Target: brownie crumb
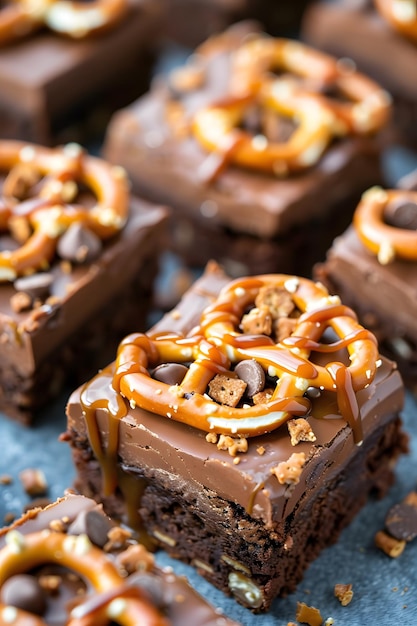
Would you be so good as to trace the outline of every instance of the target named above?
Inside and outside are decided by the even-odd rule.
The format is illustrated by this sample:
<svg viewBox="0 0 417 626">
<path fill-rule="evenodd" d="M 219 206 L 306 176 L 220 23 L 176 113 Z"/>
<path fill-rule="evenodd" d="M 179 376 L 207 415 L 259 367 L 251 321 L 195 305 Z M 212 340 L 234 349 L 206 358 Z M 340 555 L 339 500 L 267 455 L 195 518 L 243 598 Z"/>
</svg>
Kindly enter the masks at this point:
<svg viewBox="0 0 417 626">
<path fill-rule="evenodd" d="M 304 624 L 308 624 L 310 626 L 321 626 L 323 622 L 323 619 L 319 610 L 312 606 L 307 605 L 302 602 L 297 602 L 297 606 L 296 619 L 300 622 Z"/>
<path fill-rule="evenodd" d="M 312 442 L 316 441 L 316 437 L 309 423 L 306 419 L 302 418 L 288 420 L 287 425 L 291 439 L 291 444 L 294 446 L 303 441 Z"/>
<path fill-rule="evenodd" d="M 400 540 L 394 538 L 384 531 L 378 531 L 375 536 L 375 542 L 376 546 L 382 550 L 386 554 L 392 558 L 396 558 L 400 556 L 404 550 L 406 545 L 406 541 Z"/>
<path fill-rule="evenodd" d="M 276 476 L 280 484 L 286 484 L 293 485 L 298 484 L 302 470 L 306 461 L 306 457 L 304 453 L 293 453 L 288 460 L 280 463 L 275 468 L 271 468 L 271 472 Z"/>
<path fill-rule="evenodd" d="M 34 468 L 27 468 L 19 473 L 19 478 L 25 491 L 29 496 L 34 497 L 45 496 L 48 491 L 48 486 L 44 472 L 42 470 Z"/>
<path fill-rule="evenodd" d="M 335 597 L 339 600 L 342 606 L 347 606 L 351 601 L 353 597 L 353 592 L 351 584 L 336 584 L 334 588 L 334 593 Z"/>
</svg>

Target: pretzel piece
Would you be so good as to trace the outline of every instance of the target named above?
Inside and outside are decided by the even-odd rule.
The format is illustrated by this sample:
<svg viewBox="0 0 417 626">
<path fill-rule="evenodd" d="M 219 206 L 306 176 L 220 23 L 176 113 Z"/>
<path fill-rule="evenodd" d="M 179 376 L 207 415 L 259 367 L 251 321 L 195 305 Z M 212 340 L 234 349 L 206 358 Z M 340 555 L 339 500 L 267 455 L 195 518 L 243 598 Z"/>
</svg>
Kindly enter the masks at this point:
<svg viewBox="0 0 417 626">
<path fill-rule="evenodd" d="M 21 247 L 15 250 L 0 252 L 0 280 L 13 280 L 19 275 L 30 273 L 46 267 L 54 256 L 58 239 L 73 222 L 80 222 L 90 229 L 102 239 L 110 238 L 119 232 L 126 222 L 128 213 L 129 193 L 126 179 L 120 170 L 100 159 L 86 155 L 80 147 L 70 144 L 63 148 L 51 149 L 15 141 L 0 141 L 0 169 L 8 171 L 26 164 L 35 169 L 44 180 L 44 184 L 39 193 L 39 199 L 32 198 L 19 204 L 18 199 L 9 195 L 5 196 L 0 211 L 0 227 L 8 230 L 10 220 L 17 216 L 27 221 L 29 230 L 34 232 Z M 77 189 L 78 184 L 83 184 L 94 192 L 97 202 L 90 210 L 79 205 L 69 204 L 66 198 L 66 191 L 71 184 Z M 4 192 L 8 190 L 6 177 Z"/>
<path fill-rule="evenodd" d="M 53 563 L 70 569 L 91 585 L 98 594 L 93 605 L 89 604 L 92 600 L 87 597 L 86 602 L 79 605 L 73 610 L 68 621 L 68 626 L 89 626 L 107 624 L 115 622 L 123 626 L 168 626 L 167 622 L 158 611 L 137 588 L 129 587 L 105 552 L 91 544 L 86 535 L 74 536 L 46 530 L 23 535 L 14 530 L 8 533 L 5 546 L 0 551 L 0 587 L 13 575 L 24 573 L 39 565 Z M 46 626 L 46 622 L 24 611 L 16 609 L 14 623 L 18 626 Z M 13 608 L 0 605 L 0 617 L 5 610 L 11 612 Z M 120 600 L 117 606 L 112 609 L 112 601 Z"/>
<path fill-rule="evenodd" d="M 332 138 L 330 112 L 321 105 L 316 98 L 307 94 L 296 94 L 286 89 L 280 89 L 280 84 L 277 80 L 274 84 L 264 86 L 258 95 L 254 94 L 232 97 L 227 100 L 202 109 L 196 112 L 192 126 L 194 135 L 205 148 L 220 155 L 228 162 L 277 175 L 286 175 L 291 172 L 300 171 L 315 164 L 321 156 Z M 258 101 L 263 106 L 274 110 L 285 117 L 296 118 L 299 125 L 287 142 L 269 142 L 264 135 L 254 136 L 248 132 L 237 128 L 247 109 Z"/>
<path fill-rule="evenodd" d="M 58 33 L 76 39 L 98 34 L 114 26 L 126 15 L 128 7 L 127 0 L 96 0 L 86 3 L 81 1 L 69 0 L 14 0 L 0 10 L 0 45 L 4 45 L 26 36 L 31 33 L 45 26 Z"/>
<path fill-rule="evenodd" d="M 393 28 L 410 39 L 415 42 L 417 41 L 417 8 L 415 0 L 375 0 L 376 7 L 379 12 L 390 25 Z"/>
<path fill-rule="evenodd" d="M 417 203 L 417 192 L 406 190 L 385 190 L 379 187 L 373 187 L 363 194 L 362 198 L 355 212 L 353 223 L 359 238 L 370 251 L 377 256 L 381 264 L 385 264 L 397 258 L 413 261 L 417 261 L 417 234 L 415 230 L 391 226 L 384 221 L 384 214 L 390 203 L 401 200 Z"/>
<path fill-rule="evenodd" d="M 309 387 L 316 387 L 337 393 L 340 410 L 353 429 L 355 441 L 360 444 L 362 436 L 360 418 L 355 393 L 371 383 L 377 367 L 378 351 L 375 337 L 358 323 L 354 312 L 342 305 L 337 297 L 331 297 L 324 287 L 307 279 L 278 275 L 266 275 L 236 280 L 221 291 L 218 299 L 203 312 L 198 332 L 190 337 L 131 335 L 120 345 L 113 375 L 113 388 L 130 402 L 131 406 L 136 406 L 203 430 L 224 434 L 252 436 L 271 431 L 281 425 L 291 416 L 305 414 L 309 408 L 309 401 L 302 396 Z M 261 288 L 270 286 L 288 290 L 301 313 L 291 336 L 276 345 L 270 337 L 262 335 L 246 335 L 239 330 L 240 321 L 245 311 L 254 301 Z M 276 387 L 271 397 L 264 403 L 234 407 L 219 404 L 206 395 L 207 385 L 216 374 L 225 374 L 230 377 L 236 376 L 231 367 L 244 359 L 254 359 L 272 376 L 277 377 Z M 188 371 L 180 384 L 171 386 L 153 379 L 149 371 L 160 362 L 189 363 Z M 348 350 L 350 365 L 345 365 L 337 361 L 329 361 L 325 367 L 310 360 L 310 352 L 336 352 L 343 348 Z M 320 339 L 327 328 L 331 328 L 338 338 L 332 343 L 321 343 Z"/>
<path fill-rule="evenodd" d="M 359 134 L 374 133 L 385 125 L 391 113 L 391 99 L 388 93 L 375 82 L 355 69 L 353 62 L 340 60 L 297 41 L 281 38 L 259 37 L 245 43 L 236 51 L 232 68 L 232 91 L 237 93 L 258 91 L 266 81 L 270 81 L 270 71 L 275 70 L 284 70 L 294 76 L 303 79 L 298 85 L 300 90 L 312 94 L 333 113 L 337 121 L 333 125 L 334 134 L 339 135 L 348 133 Z M 325 88 L 331 88 L 349 101 L 346 102 L 322 94 Z"/>
</svg>

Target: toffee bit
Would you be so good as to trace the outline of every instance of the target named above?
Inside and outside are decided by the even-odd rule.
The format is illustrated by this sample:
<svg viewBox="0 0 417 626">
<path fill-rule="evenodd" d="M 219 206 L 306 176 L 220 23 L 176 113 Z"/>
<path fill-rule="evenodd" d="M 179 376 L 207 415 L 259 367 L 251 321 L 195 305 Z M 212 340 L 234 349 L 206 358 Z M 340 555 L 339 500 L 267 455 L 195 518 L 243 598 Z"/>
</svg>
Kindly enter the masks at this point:
<svg viewBox="0 0 417 626">
<path fill-rule="evenodd" d="M 306 461 L 306 457 L 304 453 L 293 453 L 288 460 L 280 463 L 275 467 L 271 468 L 271 472 L 276 476 L 280 484 L 285 485 L 283 484 L 293 485 L 298 484 L 304 466 Z"/>
<path fill-rule="evenodd" d="M 224 435 L 220 435 L 217 445 L 218 450 L 228 450 L 230 456 L 235 457 L 238 452 L 247 452 L 248 448 L 248 443 L 246 438 L 235 439 L 230 436 Z"/>
<path fill-rule="evenodd" d="M 406 545 L 406 541 L 396 539 L 384 531 L 378 531 L 375 536 L 375 545 L 391 558 L 398 558 L 402 554 L 404 550 Z"/>
<path fill-rule="evenodd" d="M 296 446 L 300 441 L 312 442 L 316 441 L 316 437 L 309 423 L 306 419 L 302 418 L 288 420 L 287 425 L 291 439 L 291 445 Z"/>
<path fill-rule="evenodd" d="M 213 433 L 207 433 L 206 437 L 205 438 L 208 443 L 211 443 L 216 444 L 218 440 L 218 436 L 217 434 L 212 432 Z"/>
<path fill-rule="evenodd" d="M 312 606 L 307 605 L 302 602 L 297 602 L 296 619 L 300 622 L 304 624 L 308 624 L 310 626 L 321 626 L 323 622 L 323 619 L 319 610 Z"/>
<path fill-rule="evenodd" d="M 353 597 L 353 592 L 351 584 L 336 584 L 334 588 L 334 593 L 335 597 L 339 600 L 342 606 L 347 606 L 351 601 Z"/>
<path fill-rule="evenodd" d="M 48 490 L 48 486 L 44 472 L 42 470 L 34 468 L 27 468 L 19 473 L 19 478 L 26 493 L 31 497 L 42 496 L 46 495 Z"/>
</svg>

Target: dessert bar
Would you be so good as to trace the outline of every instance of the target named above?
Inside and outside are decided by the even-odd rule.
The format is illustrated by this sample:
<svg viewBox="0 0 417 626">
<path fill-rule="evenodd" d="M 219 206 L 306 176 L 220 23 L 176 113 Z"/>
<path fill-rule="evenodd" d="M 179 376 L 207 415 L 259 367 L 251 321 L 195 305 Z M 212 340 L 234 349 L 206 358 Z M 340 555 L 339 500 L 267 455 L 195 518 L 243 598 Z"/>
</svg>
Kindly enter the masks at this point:
<svg viewBox="0 0 417 626">
<path fill-rule="evenodd" d="M 343 300 L 355 309 L 363 323 L 367 325 L 379 339 L 381 350 L 396 360 L 408 385 L 416 389 L 417 375 L 417 332 L 415 323 L 417 312 L 415 297 L 417 286 L 417 197 L 416 172 L 400 180 L 397 189 L 371 188 L 364 196 L 356 211 L 353 224 L 336 240 L 328 252 L 326 260 L 315 268 L 315 277 L 328 286 L 331 291 L 340 294 Z"/>
<path fill-rule="evenodd" d="M 10 527 L 0 530 L 0 623 L 21 626 L 28 624 L 62 626 L 69 624 L 91 625 L 112 623 L 133 626 L 145 625 L 151 626 L 239 626 L 236 622 L 225 617 L 194 591 L 184 577 L 178 577 L 171 570 L 156 567 L 152 554 L 142 544 L 138 543 L 127 529 L 117 525 L 103 513 L 102 508 L 90 499 L 70 494 L 43 508 L 32 509 Z"/>
<path fill-rule="evenodd" d="M 410 142 L 417 139 L 416 127 L 417 113 L 417 35 L 415 6 L 413 2 L 382 0 L 375 2 L 364 0 L 357 2 L 346 0 L 338 0 L 334 2 L 314 2 L 304 16 L 301 31 L 302 38 L 311 44 L 338 56 L 348 57 L 357 64 L 358 69 L 369 74 L 392 94 L 394 101 L 394 139 Z M 395 7 L 398 7 L 398 17 L 402 13 L 404 19 L 394 20 Z M 406 35 L 405 30 L 415 33 L 413 37 Z"/>
<path fill-rule="evenodd" d="M 78 144 L 69 144 L 61 148 L 45 148 L 37 145 L 5 140 L 0 142 L 1 227 L 0 270 L 0 410 L 26 423 L 30 422 L 39 408 L 62 391 L 64 383 L 85 380 L 86 371 L 92 375 L 106 362 L 124 334 L 145 324 L 154 279 L 158 270 L 158 257 L 165 233 L 166 210 L 129 195 L 127 175 L 123 170 L 89 155 Z"/>
<path fill-rule="evenodd" d="M 193 565 L 208 580 L 255 613 L 268 610 L 274 598 L 294 591 L 308 565 L 325 547 L 336 541 L 342 529 L 352 520 L 372 492 L 382 497 L 393 482 L 395 460 L 408 447 L 399 415 L 403 405 L 404 387 L 395 364 L 379 355 L 375 337 L 357 323 L 355 314 L 320 284 L 292 275 L 263 275 L 232 280 L 212 261 L 173 311 L 166 315 L 147 334 L 135 333 L 122 340 L 115 361 L 72 394 L 67 405 L 67 431 L 63 438 L 70 443 L 77 472 L 76 489 L 103 503 L 108 512 L 124 520 L 171 555 Z"/>
<path fill-rule="evenodd" d="M 68 126 L 77 122 L 77 136 L 73 133 L 71 140 L 75 138 L 84 143 L 104 131 L 105 121 L 116 108 L 126 105 L 144 92 L 148 84 L 150 69 L 150 51 L 161 20 L 161 0 L 121 0 L 111 3 L 97 2 L 91 11 L 81 3 L 71 11 L 72 2 L 62 8 L 63 2 L 50 2 L 45 10 L 52 24 L 48 30 L 40 24 L 24 37 L 11 38 L 4 42 L 6 27 L 2 28 L 0 40 L 0 134 L 2 138 L 19 139 L 47 144 L 56 143 L 57 134 Z M 112 15 L 112 5 L 121 5 L 120 16 L 102 32 L 85 33 L 85 31 L 72 33 L 61 32 L 66 24 L 86 29 L 86 24 L 91 21 L 96 25 L 100 23 L 100 13 Z M 20 8 L 15 10 L 24 11 L 23 2 L 10 3 Z M 81 122 L 89 115 L 89 128 Z M 93 120 L 89 114 L 94 110 L 95 114 Z M 7 12 L 10 8 L 3 8 L 2 12 Z M 31 28 L 25 24 L 26 31 Z"/>
<path fill-rule="evenodd" d="M 149 93 L 115 114 L 109 126 L 103 152 L 108 160 L 127 168 L 135 189 L 152 200 L 169 204 L 174 209 L 171 230 L 172 246 L 190 264 L 200 266 L 212 258 L 220 261 L 231 275 L 280 271 L 309 274 L 311 263 L 321 258 L 335 235 L 343 230 L 360 195 L 370 185 L 381 181 L 378 135 L 390 115 L 390 98 L 377 84 L 331 57 L 291 40 L 268 37 L 251 22 L 241 22 L 201 44 L 185 65 L 175 69 L 167 76 L 157 77 Z M 347 101 L 343 103 L 330 96 L 331 92 L 343 94 Z"/>
</svg>

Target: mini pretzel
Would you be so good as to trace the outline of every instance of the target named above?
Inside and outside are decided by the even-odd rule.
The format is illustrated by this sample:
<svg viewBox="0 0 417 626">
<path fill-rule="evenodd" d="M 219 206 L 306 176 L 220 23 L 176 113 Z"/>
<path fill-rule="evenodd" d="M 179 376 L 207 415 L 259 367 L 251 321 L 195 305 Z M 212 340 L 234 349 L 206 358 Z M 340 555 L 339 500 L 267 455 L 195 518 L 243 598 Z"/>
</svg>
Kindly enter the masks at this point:
<svg viewBox="0 0 417 626">
<path fill-rule="evenodd" d="M 127 0 L 96 0 L 87 3 L 65 0 L 14 0 L 0 10 L 0 45 L 9 43 L 45 26 L 54 31 L 72 38 L 80 38 L 95 34 L 113 26 L 125 15 L 128 7 Z"/>
<path fill-rule="evenodd" d="M 384 216 L 387 206 L 392 202 L 399 200 L 409 201 L 417 203 L 417 192 L 405 190 L 384 190 L 378 187 L 374 187 L 365 192 L 355 212 L 353 223 L 359 238 L 370 251 L 377 256 L 381 264 L 385 264 L 397 258 L 413 261 L 417 261 L 417 234 L 415 230 L 404 229 L 391 226 L 384 221 Z"/>
<path fill-rule="evenodd" d="M 417 8 L 415 0 L 375 0 L 376 8 L 384 18 L 393 28 L 412 40 L 417 42 Z"/>
<path fill-rule="evenodd" d="M 356 134 L 373 133 L 385 125 L 389 117 L 391 109 L 391 99 L 388 93 L 372 80 L 354 69 L 352 62 L 340 60 L 295 41 L 281 38 L 259 37 L 245 43 L 235 53 L 232 69 L 232 90 L 239 93 L 257 91 L 264 82 L 269 80 L 271 70 L 283 70 L 304 79 L 299 85 L 300 90 L 314 93 L 319 101 L 327 106 L 336 118 L 333 129 L 335 135 L 350 133 Z M 327 87 L 334 89 L 349 101 L 345 102 L 323 95 L 322 90 Z"/>
<path fill-rule="evenodd" d="M 207 150 L 217 153 L 226 160 L 241 166 L 280 175 L 302 170 L 316 163 L 330 142 L 332 136 L 329 112 L 316 98 L 307 94 L 293 94 L 279 89 L 279 82 L 271 85 L 266 85 L 258 95 L 253 94 L 231 98 L 224 102 L 215 104 L 197 112 L 193 120 L 193 131 L 196 137 Z M 236 128 L 242 120 L 246 110 L 258 101 L 262 105 L 270 108 L 287 117 L 296 117 L 300 125 L 286 142 L 270 142 L 262 135 L 255 137 L 248 132 Z"/>
<path fill-rule="evenodd" d="M 169 626 L 165 619 L 138 588 L 129 587 L 114 565 L 103 551 L 91 544 L 85 535 L 74 536 L 52 531 L 43 531 L 22 535 L 17 531 L 11 531 L 8 535 L 10 539 L 0 551 L 0 587 L 12 576 L 23 573 L 43 564 L 56 564 L 70 569 L 91 585 L 97 594 L 95 603 L 88 594 L 85 601 L 73 609 L 67 622 L 67 626 L 99 626 L 115 622 L 123 626 Z M 17 626 L 47 626 L 45 621 L 17 608 L 16 619 L 11 622 Z M 116 598 L 124 599 L 117 614 L 109 614 L 109 607 Z M 0 604 L 0 618 L 6 607 Z M 87 606 L 91 601 L 92 607 Z"/>
<path fill-rule="evenodd" d="M 200 429 L 225 434 L 252 436 L 271 431 L 281 425 L 292 415 L 300 415 L 308 411 L 308 403 L 301 397 L 310 386 L 336 392 L 340 410 L 351 426 L 357 443 L 361 442 L 361 427 L 355 393 L 370 384 L 375 374 L 379 354 L 375 337 L 358 324 L 355 314 L 336 298 L 331 298 L 324 287 L 309 280 L 281 275 L 266 275 L 234 281 L 221 292 L 216 302 L 203 312 L 199 329 L 200 334 L 190 337 L 131 335 L 122 342 L 119 348 L 113 380 L 114 389 L 128 399 L 131 405 L 183 422 Z M 241 408 L 219 405 L 204 394 L 208 384 L 215 374 L 222 373 L 233 376 L 230 370 L 231 364 L 246 359 L 254 359 L 279 378 L 272 398 L 265 403 Z M 242 315 L 263 286 L 276 286 L 287 290 L 302 313 L 291 337 L 275 345 L 271 338 L 262 335 L 248 336 L 238 330 Z M 169 361 L 191 364 L 182 382 L 172 387 L 151 378 L 148 369 Z M 348 367 L 337 361 L 328 363 L 325 367 L 309 361 L 310 351 L 333 352 L 347 347 L 351 363 Z M 329 326 L 340 339 L 332 344 L 320 343 L 320 337 Z"/>
<path fill-rule="evenodd" d="M 54 256 L 58 239 L 72 223 L 77 221 L 82 223 L 102 239 L 106 239 L 117 234 L 127 221 L 129 196 L 127 182 L 121 171 L 100 159 L 86 155 L 80 147 L 69 145 L 61 149 L 51 149 L 15 141 L 0 141 L 0 169 L 8 171 L 25 164 L 45 178 L 37 200 L 31 199 L 20 204 L 11 196 L 3 196 L 3 205 L 0 209 L 0 228 L 7 229 L 11 218 L 19 216 L 27 221 L 33 233 L 21 247 L 15 250 L 0 252 L 0 280 L 14 280 L 18 275 L 30 273 L 46 267 Z M 90 188 L 97 198 L 97 204 L 90 209 L 68 203 L 65 197 L 68 182 L 76 187 L 80 183 Z M 3 187 L 3 195 L 7 190 L 7 177 Z"/>
</svg>

